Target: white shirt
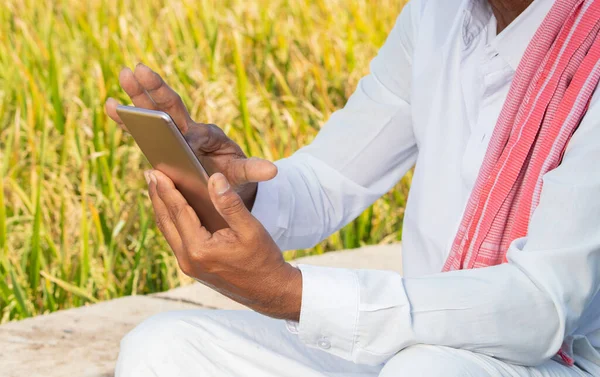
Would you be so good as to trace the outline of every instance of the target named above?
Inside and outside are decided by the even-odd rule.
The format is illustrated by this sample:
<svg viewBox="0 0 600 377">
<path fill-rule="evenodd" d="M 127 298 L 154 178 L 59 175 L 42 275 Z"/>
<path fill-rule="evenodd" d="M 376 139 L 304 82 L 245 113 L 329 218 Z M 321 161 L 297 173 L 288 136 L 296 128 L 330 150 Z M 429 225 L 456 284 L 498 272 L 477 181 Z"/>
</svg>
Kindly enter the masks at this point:
<svg viewBox="0 0 600 377">
<path fill-rule="evenodd" d="M 565 337 L 574 348 L 577 361 L 600 375 L 600 210 L 600 102 L 596 94 L 587 115 L 569 143 L 562 165 L 545 175 L 540 204 L 532 216 L 527 237 L 513 241 L 508 254 L 509 263 L 489 268 L 440 273 L 449 251 L 516 68 L 532 36 L 553 4 L 553 0 L 537 0 L 497 37 L 495 20 L 486 0 L 413 0 L 404 8 L 386 42 L 371 64 L 371 73 L 362 79 L 344 109 L 335 112 L 311 145 L 276 163 L 280 171 L 275 179 L 260 184 L 253 214 L 264 224 L 282 249 L 309 248 L 345 225 L 395 185 L 412 166 L 416 165 L 404 219 L 402 256 L 405 276 L 389 271 L 353 270 L 300 265 L 303 277 L 303 296 L 298 335 L 304 343 L 358 363 L 379 364 L 405 347 L 418 343 L 448 346 L 491 355 L 515 364 L 536 365 L 556 354 Z"/>
</svg>

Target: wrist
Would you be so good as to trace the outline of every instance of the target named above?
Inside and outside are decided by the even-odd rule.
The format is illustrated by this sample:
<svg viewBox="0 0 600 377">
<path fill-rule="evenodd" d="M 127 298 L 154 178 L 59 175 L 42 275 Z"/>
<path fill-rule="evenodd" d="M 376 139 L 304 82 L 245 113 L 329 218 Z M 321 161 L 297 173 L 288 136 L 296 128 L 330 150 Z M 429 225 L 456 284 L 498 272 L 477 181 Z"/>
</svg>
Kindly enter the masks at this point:
<svg viewBox="0 0 600 377">
<path fill-rule="evenodd" d="M 279 270 L 277 274 L 277 278 L 272 280 L 272 287 L 265 300 L 260 300 L 263 302 L 258 307 L 252 308 L 256 311 L 271 317 L 275 318 L 295 321 L 299 321 L 302 297 L 302 275 L 300 270 L 286 262 Z"/>
<path fill-rule="evenodd" d="M 289 267 L 289 277 L 285 286 L 282 300 L 284 309 L 282 319 L 290 320 L 298 322 L 300 317 L 302 297 L 302 273 L 299 269 L 287 263 Z"/>
</svg>

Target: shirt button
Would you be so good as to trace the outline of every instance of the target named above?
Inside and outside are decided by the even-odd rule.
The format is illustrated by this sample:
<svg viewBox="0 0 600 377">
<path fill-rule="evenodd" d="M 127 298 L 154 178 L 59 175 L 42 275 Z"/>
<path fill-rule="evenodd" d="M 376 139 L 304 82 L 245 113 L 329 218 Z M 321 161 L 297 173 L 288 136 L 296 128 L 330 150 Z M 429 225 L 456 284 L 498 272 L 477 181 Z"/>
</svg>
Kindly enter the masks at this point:
<svg viewBox="0 0 600 377">
<path fill-rule="evenodd" d="M 325 337 L 324 337 L 320 339 L 317 344 L 319 348 L 326 350 L 330 348 L 331 348 L 331 344 L 329 340 Z"/>
</svg>

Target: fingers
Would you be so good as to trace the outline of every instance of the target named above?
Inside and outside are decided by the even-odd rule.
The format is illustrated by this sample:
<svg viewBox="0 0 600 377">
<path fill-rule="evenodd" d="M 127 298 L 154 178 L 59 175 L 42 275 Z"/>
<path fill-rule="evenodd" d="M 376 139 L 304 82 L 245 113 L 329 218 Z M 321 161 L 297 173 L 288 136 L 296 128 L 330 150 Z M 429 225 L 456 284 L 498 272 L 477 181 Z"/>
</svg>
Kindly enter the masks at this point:
<svg viewBox="0 0 600 377">
<path fill-rule="evenodd" d="M 155 214 L 156 223 L 159 229 L 164 236 L 177 258 L 180 265 L 188 261 L 179 259 L 184 255 L 183 250 L 183 243 L 168 211 L 167 207 L 158 194 L 157 185 L 158 181 L 155 175 L 151 172 L 145 172 L 145 177 L 148 184 L 150 200 L 151 199 Z"/>
<path fill-rule="evenodd" d="M 230 176 L 235 180 L 234 184 L 239 185 L 251 182 L 260 182 L 269 180 L 273 178 L 277 175 L 277 167 L 272 162 L 258 158 L 252 157 L 253 158 L 233 160 L 230 167 Z"/>
<path fill-rule="evenodd" d="M 200 157 L 207 155 L 213 155 L 213 157 L 220 155 L 227 155 L 231 156 L 231 160 L 238 158 L 246 158 L 240 147 L 234 142 L 228 138 L 224 131 L 214 124 L 208 124 L 191 122 L 189 126 L 187 132 L 184 137 L 196 155 Z"/>
<path fill-rule="evenodd" d="M 249 234 L 248 232 L 255 230 L 257 225 L 260 226 L 260 223 L 249 212 L 240 196 L 232 189 L 224 175 L 220 173 L 214 173 L 209 180 L 209 192 L 212 202 L 219 213 L 228 224 L 231 229 L 240 234 Z"/>
<path fill-rule="evenodd" d="M 170 87 L 164 81 L 161 76 L 146 66 L 141 63 L 137 65 L 133 74 L 136 80 L 147 94 L 152 98 L 158 109 L 167 113 L 171 116 L 182 132 L 186 133 L 190 123 L 192 122 L 188 112 L 180 96 Z"/>
<path fill-rule="evenodd" d="M 119 83 L 131 99 L 135 106 L 148 109 L 155 109 L 157 108 L 151 98 L 137 81 L 134 76 L 130 68 L 123 68 L 119 75 Z M 127 132 L 127 129 L 117 112 L 116 109 L 119 104 L 114 98 L 108 98 L 105 104 L 105 110 L 108 116 Z"/>
<path fill-rule="evenodd" d="M 273 178 L 277 175 L 277 167 L 271 162 L 258 158 L 246 158 L 243 152 L 237 144 L 233 143 L 219 127 L 213 124 L 208 124 L 192 123 L 185 137 L 192 149 L 197 152 L 210 153 L 227 153 L 235 156 L 227 166 L 225 173 L 235 187 L 241 185 L 251 182 L 260 182 L 269 180 Z"/>
<path fill-rule="evenodd" d="M 137 107 L 153 110 L 158 110 L 157 106 L 141 84 L 139 83 L 131 69 L 127 68 L 122 69 L 119 76 L 119 80 L 120 84 L 123 89 L 131 99 L 134 105 Z"/>
<path fill-rule="evenodd" d="M 128 131 L 126 127 L 116 111 L 116 109 L 119 104 L 114 98 L 108 98 L 105 104 L 105 110 L 108 116 L 120 126 L 123 130 Z"/>
<path fill-rule="evenodd" d="M 198 250 L 202 242 L 211 237 L 211 234 L 202 226 L 198 217 L 192 208 L 167 176 L 156 170 L 152 172 L 157 181 L 157 192 L 159 197 L 165 206 L 171 221 L 174 225 L 181 239 L 186 250 Z"/>
<path fill-rule="evenodd" d="M 191 119 L 186 107 L 178 94 L 164 82 L 161 76 L 146 66 L 140 63 L 136 66 L 134 71 L 128 68 L 122 69 L 119 76 L 120 85 L 130 98 L 135 106 L 146 109 L 163 111 L 169 114 L 173 119 L 176 124 L 185 135 L 190 125 L 194 123 Z M 106 109 L 112 119 L 121 125 L 123 124 L 116 112 L 116 101 L 110 103 L 107 101 Z"/>
</svg>

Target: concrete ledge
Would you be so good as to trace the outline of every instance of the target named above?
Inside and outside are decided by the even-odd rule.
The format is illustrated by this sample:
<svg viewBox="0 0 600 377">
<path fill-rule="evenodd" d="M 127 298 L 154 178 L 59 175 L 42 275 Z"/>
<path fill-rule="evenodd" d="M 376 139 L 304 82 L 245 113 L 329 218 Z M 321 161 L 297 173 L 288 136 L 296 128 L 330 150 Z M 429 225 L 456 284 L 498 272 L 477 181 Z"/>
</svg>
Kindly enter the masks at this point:
<svg viewBox="0 0 600 377">
<path fill-rule="evenodd" d="M 147 296 L 130 296 L 85 307 L 62 311 L 0 326 L 0 376 L 5 377 L 66 376 L 99 377 L 112 376 L 114 366 L 118 353 L 120 339 L 130 330 L 147 317 L 163 311 L 201 308 L 210 309 L 246 309 L 240 305 L 200 284 L 195 284 L 166 292 Z M 401 270 L 400 246 L 398 244 L 367 247 L 354 250 L 330 253 L 298 259 L 295 263 L 351 268 Z"/>
<path fill-rule="evenodd" d="M 62 311 L 0 326 L 0 375 L 7 377 L 38 376 L 112 376 L 120 338 L 137 324 L 152 314 L 170 310 L 191 309 L 199 309 L 196 305 L 141 296 L 131 296 L 100 303 L 95 305 Z"/>
</svg>

